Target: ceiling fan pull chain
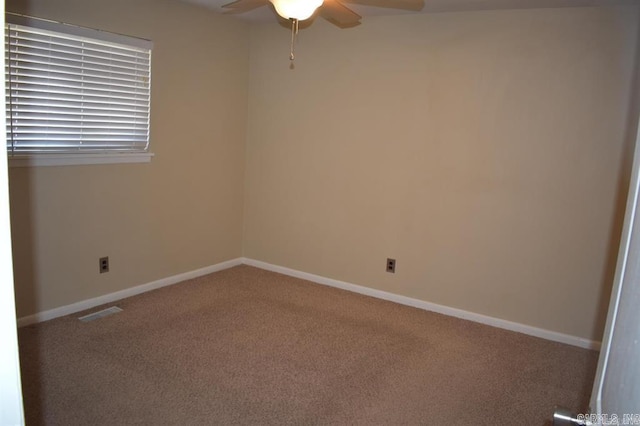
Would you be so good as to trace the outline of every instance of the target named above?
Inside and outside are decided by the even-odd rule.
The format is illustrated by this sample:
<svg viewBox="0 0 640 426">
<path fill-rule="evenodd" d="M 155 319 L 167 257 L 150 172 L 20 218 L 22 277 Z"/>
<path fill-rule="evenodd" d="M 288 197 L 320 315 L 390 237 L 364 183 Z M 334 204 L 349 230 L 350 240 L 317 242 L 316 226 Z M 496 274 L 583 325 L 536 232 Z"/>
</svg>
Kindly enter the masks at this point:
<svg viewBox="0 0 640 426">
<path fill-rule="evenodd" d="M 292 33 L 291 37 L 290 56 L 290 60 L 293 62 L 295 58 L 295 43 L 299 28 L 299 21 L 296 19 L 291 19 L 292 23 Z"/>
</svg>

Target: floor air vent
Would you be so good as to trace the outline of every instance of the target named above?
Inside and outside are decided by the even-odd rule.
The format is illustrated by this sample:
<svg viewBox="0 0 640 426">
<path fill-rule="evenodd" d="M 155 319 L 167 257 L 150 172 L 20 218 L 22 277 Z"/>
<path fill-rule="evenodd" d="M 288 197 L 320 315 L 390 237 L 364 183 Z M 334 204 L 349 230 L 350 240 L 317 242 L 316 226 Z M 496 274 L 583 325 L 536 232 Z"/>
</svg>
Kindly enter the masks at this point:
<svg viewBox="0 0 640 426">
<path fill-rule="evenodd" d="M 95 320 L 114 314 L 122 311 L 122 309 L 116 306 L 114 306 L 77 318 L 83 322 L 87 322 Z"/>
</svg>

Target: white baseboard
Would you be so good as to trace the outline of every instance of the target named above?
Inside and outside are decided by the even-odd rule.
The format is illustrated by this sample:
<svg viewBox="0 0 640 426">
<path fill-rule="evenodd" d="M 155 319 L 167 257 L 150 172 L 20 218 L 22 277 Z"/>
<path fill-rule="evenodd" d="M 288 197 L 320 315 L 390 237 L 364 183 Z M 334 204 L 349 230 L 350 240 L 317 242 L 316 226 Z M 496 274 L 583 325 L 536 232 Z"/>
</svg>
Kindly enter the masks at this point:
<svg viewBox="0 0 640 426">
<path fill-rule="evenodd" d="M 242 263 L 251 266 L 333 287 L 417 308 L 467 320 L 491 326 L 521 333 L 553 341 L 593 350 L 600 350 L 601 343 L 595 341 L 531 326 L 458 309 L 366 287 L 328 278 L 247 258 L 243 258 Z"/>
<path fill-rule="evenodd" d="M 421 309 L 480 323 L 578 347 L 595 350 L 600 350 L 601 343 L 595 341 L 535 327 L 441 305 L 387 292 L 316 275 L 247 258 L 237 258 L 228 261 L 154 281 L 149 283 L 90 299 L 31 315 L 19 318 L 16 324 L 21 327 L 71 314 L 160 288 L 243 264 L 329 286 Z"/>
<path fill-rule="evenodd" d="M 136 295 L 198 277 L 233 267 L 242 264 L 243 258 L 238 258 L 195 270 L 179 274 L 116 292 L 42 312 L 20 318 L 16 321 L 19 328 L 28 325 L 49 320 L 81 311 Z"/>
</svg>

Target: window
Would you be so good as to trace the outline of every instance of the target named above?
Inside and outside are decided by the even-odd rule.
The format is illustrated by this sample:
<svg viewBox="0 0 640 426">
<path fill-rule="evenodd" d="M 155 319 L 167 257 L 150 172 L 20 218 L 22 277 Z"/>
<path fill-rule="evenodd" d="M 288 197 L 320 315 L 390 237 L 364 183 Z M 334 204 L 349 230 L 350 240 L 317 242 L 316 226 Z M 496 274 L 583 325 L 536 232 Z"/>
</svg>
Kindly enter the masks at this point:
<svg viewBox="0 0 640 426">
<path fill-rule="evenodd" d="M 32 18 L 8 15 L 5 27 L 5 74 L 7 125 L 7 150 L 10 158 L 28 158 L 30 164 L 63 164 L 149 161 L 150 74 L 151 42 L 134 38 Z"/>
</svg>

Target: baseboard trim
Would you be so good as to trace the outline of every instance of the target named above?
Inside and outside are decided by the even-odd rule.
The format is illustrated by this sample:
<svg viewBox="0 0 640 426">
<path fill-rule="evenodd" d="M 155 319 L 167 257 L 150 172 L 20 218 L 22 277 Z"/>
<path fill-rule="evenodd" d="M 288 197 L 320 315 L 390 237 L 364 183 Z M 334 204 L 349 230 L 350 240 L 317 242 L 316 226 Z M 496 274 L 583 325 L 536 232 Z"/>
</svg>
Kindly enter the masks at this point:
<svg viewBox="0 0 640 426">
<path fill-rule="evenodd" d="M 441 305 L 383 291 L 324 277 L 248 258 L 242 258 L 242 263 L 251 266 L 329 286 L 405 305 L 428 311 L 434 312 L 508 330 L 587 349 L 599 350 L 602 343 L 578 337 L 514 322 Z"/>
<path fill-rule="evenodd" d="M 98 306 L 157 289 L 226 269 L 243 264 L 243 258 L 237 258 L 198 269 L 165 278 L 130 288 L 83 301 L 41 312 L 20 318 L 16 321 L 19 328 L 24 326 L 53 319 L 78 312 Z"/>
<path fill-rule="evenodd" d="M 467 320 L 487 325 L 591 350 L 600 350 L 601 343 L 599 342 L 497 318 L 445 306 L 388 292 L 308 273 L 244 257 L 230 260 L 195 270 L 179 274 L 127 289 L 19 318 L 17 322 L 18 327 L 23 327 L 28 325 L 53 319 L 78 312 L 157 289 L 243 264 L 329 286 L 421 309 Z"/>
</svg>

